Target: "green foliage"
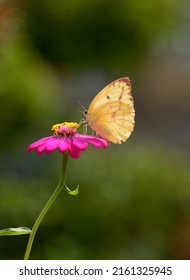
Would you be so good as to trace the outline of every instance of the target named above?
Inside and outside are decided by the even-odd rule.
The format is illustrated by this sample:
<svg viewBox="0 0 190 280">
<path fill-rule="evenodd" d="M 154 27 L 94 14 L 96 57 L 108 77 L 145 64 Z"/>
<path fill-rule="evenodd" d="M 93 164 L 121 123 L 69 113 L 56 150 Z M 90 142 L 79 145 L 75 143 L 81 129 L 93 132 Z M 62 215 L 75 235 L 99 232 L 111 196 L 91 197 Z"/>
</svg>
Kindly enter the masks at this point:
<svg viewBox="0 0 190 280">
<path fill-rule="evenodd" d="M 24 155 L 27 145 L 39 138 L 47 135 L 47 131 L 53 123 L 63 121 L 66 113 L 72 121 L 72 110 L 68 106 L 67 92 L 61 89 L 63 73 L 72 74 L 73 82 L 78 73 L 73 70 L 86 67 L 111 70 L 114 77 L 118 70 L 125 73 L 145 60 L 152 47 L 161 42 L 167 45 L 167 36 L 171 35 L 180 21 L 182 1 L 172 0 L 120 1 L 96 0 L 98 1 L 76 0 L 68 1 L 32 0 L 26 5 L 19 1 L 15 1 L 13 9 L 1 13 L 4 21 L 0 26 L 1 45 L 0 50 L 1 61 L 0 66 L 0 102 L 1 110 L 0 119 L 1 127 L 0 150 L 1 154 L 0 165 L 1 169 L 0 198 L 0 214 L 1 228 L 14 227 L 21 225 L 32 227 L 36 218 L 56 186 L 59 174 L 59 153 L 39 157 L 34 154 Z M 36 259 L 189 259 L 190 186 L 189 163 L 183 156 L 183 152 L 177 152 L 175 147 L 169 147 L 165 143 L 161 148 L 158 143 L 151 146 L 152 140 L 147 137 L 143 140 L 143 134 L 138 134 L 132 141 L 122 145 L 112 145 L 106 150 L 96 150 L 92 148 L 82 154 L 79 160 L 70 160 L 67 184 L 72 191 L 77 184 L 81 185 L 79 195 L 69 195 L 64 191 L 45 218 L 37 234 L 32 251 L 31 258 Z M 22 259 L 26 248 L 28 236 L 0 237 L 0 259 Z M 137 101 L 145 98 L 140 91 L 141 96 L 136 94 Z M 19 20 L 23 21 L 21 26 L 16 24 Z M 143 146 L 142 141 L 147 141 L 148 145 Z M 150 106 L 150 100 L 143 105 Z M 74 99 L 78 99 L 77 90 Z M 78 189 L 70 193 L 77 194 Z M 137 81 L 133 85 L 138 88 Z M 22 14 L 22 19 L 16 14 Z"/>
<path fill-rule="evenodd" d="M 0 115 L 1 131 L 0 145 L 2 150 L 8 147 L 12 147 L 16 144 L 17 146 L 21 138 L 29 132 L 31 133 L 33 129 L 37 130 L 38 125 L 43 124 L 47 118 L 53 118 L 56 110 L 54 110 L 56 102 L 54 96 L 54 91 L 58 92 L 59 88 L 58 83 L 57 83 L 52 71 L 39 60 L 31 51 L 29 46 L 24 45 L 17 39 L 14 40 L 4 45 L 4 48 L 0 49 L 0 52 L 2 56 L 0 68 L 0 76 L 2 77 L 0 87 L 0 99 L 1 113 Z"/>
<path fill-rule="evenodd" d="M 180 240 L 187 237 L 180 232 L 184 228 L 188 228 L 190 213 L 190 177 L 188 169 L 188 162 L 179 154 L 175 152 L 170 148 L 157 145 L 153 147 L 139 147 L 135 144 L 129 144 L 122 146 L 113 145 L 106 150 L 98 150 L 98 152 L 91 148 L 77 160 L 70 160 L 68 178 L 67 182 L 69 186 L 80 184 L 80 191 L 78 196 L 72 196 L 62 193 L 45 218 L 37 234 L 31 256 L 32 259 L 151 259 L 183 259 L 187 257 L 189 248 L 181 245 Z M 35 219 L 51 194 L 58 180 L 47 171 L 44 180 L 30 180 L 28 188 L 24 187 L 26 183 L 22 179 L 12 180 L 6 180 L 1 186 L 0 195 L 3 199 L 1 206 L 0 218 L 2 226 L 22 224 L 31 227 Z M 7 239 L 2 241 L 3 236 L 0 240 L 1 246 L 0 258 L 22 258 L 25 250 L 25 239 L 16 239 L 20 246 L 19 252 L 14 252 L 18 245 Z M 52 170 L 56 168 L 50 154 L 47 160 L 52 161 Z M 6 249 L 10 241 L 11 242 L 12 254 Z M 36 158 L 40 162 L 43 158 Z M 58 158 L 55 165 L 59 165 Z"/>
<path fill-rule="evenodd" d="M 31 232 L 32 231 L 28 228 L 24 227 L 18 227 L 16 228 L 8 228 L 0 230 L 0 236 L 6 236 L 19 235 L 30 234 Z"/>
<path fill-rule="evenodd" d="M 76 196 L 74 195 L 78 195 L 79 189 L 79 184 L 74 190 L 70 190 L 66 184 L 64 184 L 65 189 L 68 194 Z"/>
<path fill-rule="evenodd" d="M 181 16 L 180 11 L 181 2 L 168 0 L 155 1 L 149 0 L 143 1 L 107 0 L 89 1 L 85 0 L 63 1 L 54 1 L 48 0 L 34 1 L 32 0 L 26 15 L 27 23 L 26 27 L 34 44 L 40 51 L 43 56 L 48 60 L 71 67 L 80 67 L 94 65 L 102 65 L 111 69 L 125 69 L 126 65 L 134 67 L 149 51 L 155 42 L 157 43 L 161 39 L 166 38 L 171 31 L 175 29 Z"/>
</svg>

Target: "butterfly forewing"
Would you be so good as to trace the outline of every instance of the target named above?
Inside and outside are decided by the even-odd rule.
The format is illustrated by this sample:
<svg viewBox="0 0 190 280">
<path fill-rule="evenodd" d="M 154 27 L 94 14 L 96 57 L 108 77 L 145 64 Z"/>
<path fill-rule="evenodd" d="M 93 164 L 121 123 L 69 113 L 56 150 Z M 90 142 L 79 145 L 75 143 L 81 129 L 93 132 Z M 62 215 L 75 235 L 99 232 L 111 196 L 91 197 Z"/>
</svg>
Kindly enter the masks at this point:
<svg viewBox="0 0 190 280">
<path fill-rule="evenodd" d="M 126 141 L 129 136 L 133 130 L 134 126 L 134 115 L 135 115 L 133 103 L 133 99 L 131 95 L 131 87 L 130 82 L 128 78 L 122 78 L 113 82 L 106 87 L 94 98 L 89 107 L 87 115 L 87 121 L 93 130 L 98 134 L 109 141 L 116 143 L 120 143 Z"/>
</svg>

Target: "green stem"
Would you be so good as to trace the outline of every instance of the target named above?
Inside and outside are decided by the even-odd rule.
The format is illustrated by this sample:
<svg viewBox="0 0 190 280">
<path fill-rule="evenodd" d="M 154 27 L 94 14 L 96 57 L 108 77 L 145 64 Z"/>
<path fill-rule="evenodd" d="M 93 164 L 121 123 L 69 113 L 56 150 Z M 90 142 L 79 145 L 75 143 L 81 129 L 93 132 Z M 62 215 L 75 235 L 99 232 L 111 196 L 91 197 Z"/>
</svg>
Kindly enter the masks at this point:
<svg viewBox="0 0 190 280">
<path fill-rule="evenodd" d="M 39 215 L 32 229 L 32 231 L 29 238 L 25 254 L 24 259 L 24 260 L 28 260 L 29 258 L 30 253 L 35 236 L 37 230 L 44 217 L 55 200 L 58 196 L 61 191 L 62 190 L 66 180 L 67 168 L 69 154 L 63 154 L 62 164 L 60 178 L 59 182 L 54 192 L 48 201 Z"/>
</svg>

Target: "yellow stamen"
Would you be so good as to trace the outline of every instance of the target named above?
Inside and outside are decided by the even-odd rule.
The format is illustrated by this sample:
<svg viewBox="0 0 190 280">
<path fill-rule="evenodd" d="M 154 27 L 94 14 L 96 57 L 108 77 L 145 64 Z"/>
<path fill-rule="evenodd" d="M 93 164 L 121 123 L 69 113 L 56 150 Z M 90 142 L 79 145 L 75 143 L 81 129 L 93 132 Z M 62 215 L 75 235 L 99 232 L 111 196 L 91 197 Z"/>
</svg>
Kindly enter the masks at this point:
<svg viewBox="0 0 190 280">
<path fill-rule="evenodd" d="M 60 127 L 65 126 L 69 128 L 76 128 L 76 129 L 81 125 L 75 122 L 64 122 L 62 123 L 56 124 L 52 126 L 51 130 L 54 130 L 56 133 Z"/>
</svg>

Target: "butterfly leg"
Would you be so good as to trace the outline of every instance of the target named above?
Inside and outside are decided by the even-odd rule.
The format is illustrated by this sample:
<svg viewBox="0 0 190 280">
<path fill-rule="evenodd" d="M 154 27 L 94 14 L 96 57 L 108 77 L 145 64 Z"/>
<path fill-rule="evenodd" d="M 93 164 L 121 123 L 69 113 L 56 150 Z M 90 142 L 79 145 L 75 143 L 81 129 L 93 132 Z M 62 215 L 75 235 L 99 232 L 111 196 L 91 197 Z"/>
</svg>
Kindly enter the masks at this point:
<svg viewBox="0 0 190 280">
<path fill-rule="evenodd" d="M 92 135 L 93 137 L 96 133 L 97 138 L 99 136 L 97 132 L 94 132 L 96 131 L 92 129 Z"/>
<path fill-rule="evenodd" d="M 83 134 L 87 134 L 87 130 L 88 124 L 84 125 L 83 126 Z"/>
<path fill-rule="evenodd" d="M 83 124 L 83 134 L 87 134 L 87 130 L 88 124 L 86 120 L 87 119 L 81 118 L 79 123 L 80 125 Z"/>
<path fill-rule="evenodd" d="M 79 123 L 80 125 L 86 123 L 86 119 L 82 118 L 81 118 Z"/>
</svg>

